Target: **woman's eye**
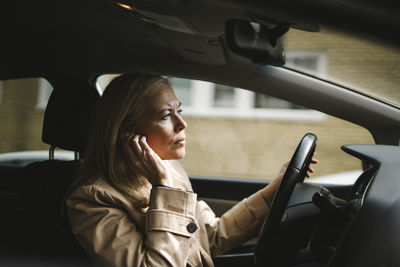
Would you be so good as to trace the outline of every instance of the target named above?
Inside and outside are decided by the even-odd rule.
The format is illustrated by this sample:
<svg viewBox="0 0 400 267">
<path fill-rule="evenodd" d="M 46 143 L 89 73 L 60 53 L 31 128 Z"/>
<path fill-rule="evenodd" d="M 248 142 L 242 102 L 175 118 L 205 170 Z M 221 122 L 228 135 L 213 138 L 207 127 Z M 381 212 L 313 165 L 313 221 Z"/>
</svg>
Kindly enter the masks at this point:
<svg viewBox="0 0 400 267">
<path fill-rule="evenodd" d="M 181 114 L 183 111 L 183 109 L 179 109 L 178 112 L 178 114 Z"/>
<path fill-rule="evenodd" d="M 170 115 L 171 114 L 167 114 L 163 116 L 162 119 L 163 120 L 167 120 Z"/>
</svg>

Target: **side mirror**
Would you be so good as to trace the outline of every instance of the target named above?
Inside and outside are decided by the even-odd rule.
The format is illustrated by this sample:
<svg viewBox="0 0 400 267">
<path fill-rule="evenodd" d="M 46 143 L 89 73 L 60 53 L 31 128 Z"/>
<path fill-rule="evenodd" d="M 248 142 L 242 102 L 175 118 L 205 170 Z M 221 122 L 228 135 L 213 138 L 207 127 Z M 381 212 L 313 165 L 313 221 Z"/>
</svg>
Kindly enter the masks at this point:
<svg viewBox="0 0 400 267">
<path fill-rule="evenodd" d="M 281 41 L 281 37 L 288 31 L 289 27 L 280 25 L 274 26 L 268 26 L 255 22 L 245 20 L 235 19 L 227 22 L 225 28 L 228 47 L 235 53 L 239 55 L 247 58 L 258 64 L 265 65 L 281 66 L 285 64 L 285 55 Z"/>
</svg>

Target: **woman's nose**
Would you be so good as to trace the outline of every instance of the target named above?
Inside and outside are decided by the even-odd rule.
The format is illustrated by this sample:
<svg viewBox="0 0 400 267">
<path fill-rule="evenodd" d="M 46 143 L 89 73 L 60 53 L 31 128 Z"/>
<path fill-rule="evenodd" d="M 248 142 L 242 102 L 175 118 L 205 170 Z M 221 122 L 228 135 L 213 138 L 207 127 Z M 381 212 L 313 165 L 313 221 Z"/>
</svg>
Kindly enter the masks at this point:
<svg viewBox="0 0 400 267">
<path fill-rule="evenodd" d="M 187 125 L 187 124 L 183 119 L 182 117 L 178 116 L 177 115 L 177 120 L 175 126 L 175 131 L 178 132 L 182 131 L 182 130 L 186 129 Z"/>
</svg>

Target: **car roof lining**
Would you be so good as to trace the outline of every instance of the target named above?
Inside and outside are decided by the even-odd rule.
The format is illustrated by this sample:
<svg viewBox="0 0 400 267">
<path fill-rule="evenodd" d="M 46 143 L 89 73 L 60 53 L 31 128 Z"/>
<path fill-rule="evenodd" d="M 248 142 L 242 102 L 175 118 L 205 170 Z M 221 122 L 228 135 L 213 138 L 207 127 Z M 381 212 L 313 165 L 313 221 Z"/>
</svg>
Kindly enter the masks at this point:
<svg viewBox="0 0 400 267">
<path fill-rule="evenodd" d="M 232 18 L 252 18 L 254 12 L 250 14 L 246 9 L 239 5 L 227 3 L 223 1 L 212 2 L 202 1 L 166 1 L 155 4 L 147 1 L 135 1 L 139 8 L 178 18 L 198 31 L 198 34 L 185 34 L 144 22 L 107 0 L 68 1 L 61 3 L 45 0 L 24 3 L 24 9 L 10 0 L 1 4 L 3 10 L 8 12 L 0 12 L 0 20 L 2 29 L 6 38 L 2 43 L 4 53 L 0 65 L 0 79 L 7 79 L 21 77 L 47 76 L 51 75 L 128 72 L 133 68 L 141 68 L 142 62 L 150 59 L 154 65 L 167 60 L 179 57 L 205 65 L 225 65 L 227 55 L 226 50 L 218 41 L 224 33 L 226 21 Z"/>
<path fill-rule="evenodd" d="M 222 46 L 218 47 L 201 44 L 198 40 L 219 40 L 223 34 L 226 21 L 232 18 L 238 18 L 287 24 L 293 27 L 307 29 L 318 29 L 318 24 L 312 21 L 313 15 L 320 17 L 327 7 L 336 7 L 334 3 L 328 4 L 316 3 L 302 4 L 285 1 L 262 3 L 264 2 L 246 2 L 245 8 L 242 1 L 225 1 L 221 0 L 205 1 L 194 0 L 190 1 L 157 1 L 134 1 L 138 8 L 148 11 L 157 12 L 162 15 L 175 16 L 199 31 L 198 35 L 183 34 L 141 21 L 109 0 L 96 0 L 59 2 L 50 0 L 28 1 L 20 0 L 19 4 L 8 1 L 1 3 L 0 20 L 5 38 L 2 43 L 3 56 L 0 65 L 0 79 L 53 75 L 127 72 L 142 66 L 142 62 L 151 59 L 154 65 L 166 60 L 173 60 L 177 57 L 182 57 L 188 61 L 194 61 L 200 64 L 217 65 L 229 64 L 229 52 Z M 314 5 L 321 8 L 321 14 L 310 14 L 310 8 Z M 393 27 L 397 25 L 392 16 L 388 16 L 391 20 L 380 20 L 379 23 L 391 22 Z M 292 5 L 298 6 L 298 14 L 293 13 Z M 195 44 L 200 48 L 186 49 Z M 382 9 L 383 4 L 377 2 L 378 8 Z M 176 42 L 176 35 L 180 38 L 182 42 Z M 170 50 L 166 45 L 173 46 Z M 336 12 L 337 8 L 329 11 Z"/>
</svg>

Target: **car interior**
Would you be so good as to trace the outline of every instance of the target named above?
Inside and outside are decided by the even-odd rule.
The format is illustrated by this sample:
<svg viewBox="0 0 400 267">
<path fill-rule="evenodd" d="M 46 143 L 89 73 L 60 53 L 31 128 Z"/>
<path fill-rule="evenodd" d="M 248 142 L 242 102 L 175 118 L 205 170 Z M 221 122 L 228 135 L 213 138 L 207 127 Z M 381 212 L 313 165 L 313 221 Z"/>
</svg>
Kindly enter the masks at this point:
<svg viewBox="0 0 400 267">
<path fill-rule="evenodd" d="M 382 43 L 399 52 L 400 5 L 391 1 L 322 1 L 269 1 L 141 0 L 27 1 L 1 2 L 0 17 L 2 31 L 0 73 L 0 81 L 36 77 L 43 77 L 54 87 L 46 107 L 41 135 L 42 142 L 49 146 L 49 160 L 32 162 L 26 166 L 0 166 L 0 204 L 2 215 L 0 225 L 0 265 L 14 266 L 31 264 L 41 266 L 90 266 L 94 264 L 73 236 L 63 209 L 63 202 L 75 173 L 84 159 L 84 146 L 96 102 L 101 98 L 95 81 L 102 75 L 135 72 L 151 72 L 167 76 L 211 82 L 239 88 L 289 101 L 363 127 L 372 135 L 375 144 L 341 144 L 346 157 L 356 159 L 362 167 L 362 173 L 352 185 L 322 185 L 304 182 L 311 159 L 320 144 L 316 134 L 305 132 L 299 139 L 287 170 L 259 235 L 231 251 L 214 257 L 215 266 L 303 266 L 353 267 L 400 266 L 400 189 L 399 169 L 400 157 L 400 104 L 383 100 L 334 82 L 285 67 L 285 49 L 281 41 L 289 31 L 294 29 L 314 34 L 326 27 L 373 42 Z M 188 173 L 194 190 L 219 216 L 239 201 L 267 185 L 268 180 L 202 176 Z M 53 159 L 54 148 L 75 151 L 75 161 Z M 400 69 L 395 69 L 398 78 Z"/>
</svg>

